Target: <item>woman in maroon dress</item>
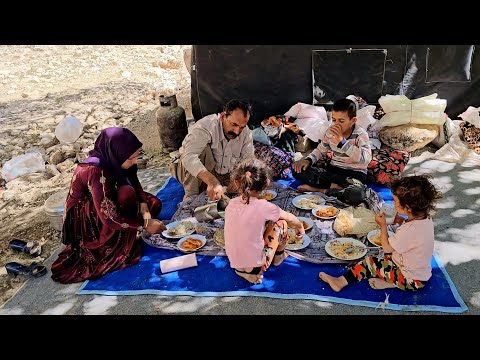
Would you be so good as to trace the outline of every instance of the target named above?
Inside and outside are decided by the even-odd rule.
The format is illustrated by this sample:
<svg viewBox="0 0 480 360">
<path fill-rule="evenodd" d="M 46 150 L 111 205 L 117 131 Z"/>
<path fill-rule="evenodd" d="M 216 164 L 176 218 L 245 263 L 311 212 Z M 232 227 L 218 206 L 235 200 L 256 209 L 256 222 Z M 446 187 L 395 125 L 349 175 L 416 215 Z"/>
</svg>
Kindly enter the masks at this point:
<svg viewBox="0 0 480 360">
<path fill-rule="evenodd" d="M 62 283 L 71 283 L 98 278 L 109 272 L 125 268 L 138 262 L 142 253 L 142 239 L 137 235 L 143 228 L 150 233 L 159 233 L 167 228 L 161 221 L 154 219 L 160 214 L 161 202 L 154 195 L 144 192 L 137 177 L 137 157 L 140 153 L 142 144 L 129 129 L 112 127 L 104 129 L 96 140 L 95 145 L 88 158 L 78 165 L 74 172 L 65 206 L 62 236 L 62 242 L 67 245 L 52 266 L 52 280 Z"/>
</svg>

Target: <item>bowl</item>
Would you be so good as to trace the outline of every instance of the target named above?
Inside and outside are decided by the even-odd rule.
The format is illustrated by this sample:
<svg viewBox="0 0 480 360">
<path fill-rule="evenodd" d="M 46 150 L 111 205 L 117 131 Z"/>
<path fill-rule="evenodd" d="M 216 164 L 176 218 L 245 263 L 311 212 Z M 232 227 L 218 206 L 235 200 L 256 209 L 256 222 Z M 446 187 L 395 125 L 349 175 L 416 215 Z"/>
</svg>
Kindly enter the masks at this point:
<svg viewBox="0 0 480 360">
<path fill-rule="evenodd" d="M 380 229 L 374 229 L 367 234 L 367 239 L 372 245 L 380 247 L 381 245 L 381 243 L 379 238 L 380 234 Z M 388 235 L 389 237 L 394 235 L 394 233 L 392 231 L 388 230 Z M 379 241 L 377 243 L 377 237 Z"/>
</svg>

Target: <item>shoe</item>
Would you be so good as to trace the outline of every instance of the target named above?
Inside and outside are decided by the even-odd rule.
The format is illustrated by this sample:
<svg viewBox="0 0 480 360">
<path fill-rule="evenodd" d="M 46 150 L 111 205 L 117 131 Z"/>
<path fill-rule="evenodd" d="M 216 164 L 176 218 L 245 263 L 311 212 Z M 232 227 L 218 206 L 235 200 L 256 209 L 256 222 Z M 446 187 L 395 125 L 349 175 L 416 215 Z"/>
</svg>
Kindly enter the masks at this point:
<svg viewBox="0 0 480 360">
<path fill-rule="evenodd" d="M 47 271 L 46 267 L 35 262 L 32 263 L 28 266 L 26 266 L 16 262 L 10 262 L 4 265 L 8 275 L 16 277 L 18 275 L 22 275 L 35 277 L 39 277 L 45 275 Z"/>
<path fill-rule="evenodd" d="M 41 253 L 41 245 L 36 241 L 26 241 L 18 239 L 14 239 L 9 242 L 9 244 L 10 248 L 15 251 L 23 252 L 33 256 L 39 256 Z"/>
</svg>

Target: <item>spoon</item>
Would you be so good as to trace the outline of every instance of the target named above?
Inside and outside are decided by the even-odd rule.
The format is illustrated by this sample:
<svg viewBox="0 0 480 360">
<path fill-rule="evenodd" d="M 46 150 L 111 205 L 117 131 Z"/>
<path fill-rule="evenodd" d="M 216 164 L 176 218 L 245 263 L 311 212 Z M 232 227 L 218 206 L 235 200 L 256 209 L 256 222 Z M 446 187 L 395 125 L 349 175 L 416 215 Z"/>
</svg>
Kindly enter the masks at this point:
<svg viewBox="0 0 480 360">
<path fill-rule="evenodd" d="M 378 249 L 381 247 L 364 247 L 366 248 L 360 247 L 356 247 L 356 248 L 360 250 L 367 249 L 367 250 L 372 249 Z M 352 247 L 354 246 L 347 248 L 345 251 L 346 254 L 349 254 L 353 252 L 355 247 Z"/>
</svg>

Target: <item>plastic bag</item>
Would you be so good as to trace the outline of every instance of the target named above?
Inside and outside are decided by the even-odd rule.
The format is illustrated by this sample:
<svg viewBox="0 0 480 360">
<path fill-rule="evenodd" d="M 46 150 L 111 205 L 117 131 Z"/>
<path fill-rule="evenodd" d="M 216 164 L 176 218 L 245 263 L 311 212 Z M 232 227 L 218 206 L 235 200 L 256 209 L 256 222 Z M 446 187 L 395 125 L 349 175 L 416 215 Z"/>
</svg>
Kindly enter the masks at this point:
<svg viewBox="0 0 480 360">
<path fill-rule="evenodd" d="M 471 106 L 469 106 L 467 110 L 461 114 L 460 113 L 459 117 L 475 126 L 475 127 L 480 128 L 480 117 L 479 113 L 480 107 L 476 108 Z"/>
<path fill-rule="evenodd" d="M 459 128 L 447 115 L 446 120 L 442 127 L 441 125 L 439 128 L 439 136 L 436 137 L 432 142 L 434 145 L 440 148 L 450 141 L 450 137 L 458 131 L 459 131 Z"/>
<path fill-rule="evenodd" d="M 266 133 L 263 128 L 264 127 L 257 127 L 252 131 L 253 139 L 254 140 L 262 143 L 268 145 L 272 145 L 272 142 L 270 138 Z"/>
<path fill-rule="evenodd" d="M 13 158 L 5 163 L 1 171 L 2 177 L 8 182 L 20 176 L 27 174 L 43 171 L 45 170 L 45 162 L 41 154 L 37 152 L 30 152 Z"/>
<path fill-rule="evenodd" d="M 372 230 L 378 228 L 378 226 L 375 220 L 375 213 L 371 210 L 360 207 L 348 207 L 344 209 L 341 209 L 334 222 L 333 228 L 340 236 L 355 235 L 359 238 L 365 236 Z"/>
<path fill-rule="evenodd" d="M 67 116 L 56 126 L 55 131 L 55 135 L 61 143 L 72 143 L 76 141 L 81 135 L 83 130 L 83 126 L 77 118 L 73 116 Z"/>
</svg>

